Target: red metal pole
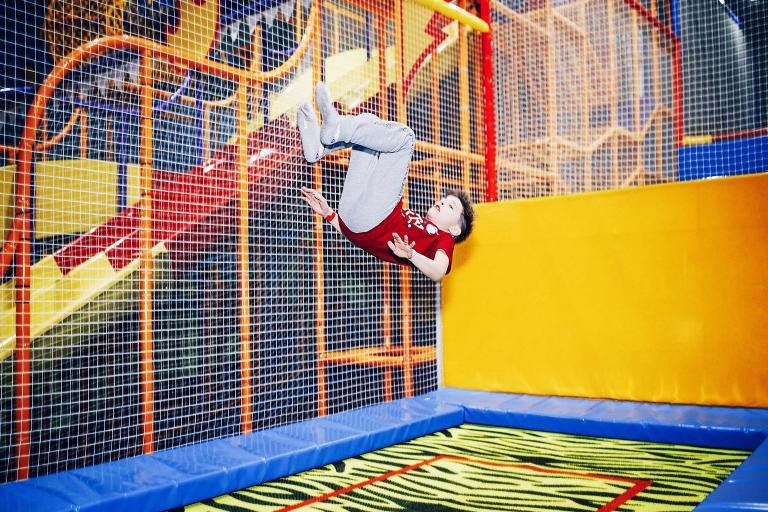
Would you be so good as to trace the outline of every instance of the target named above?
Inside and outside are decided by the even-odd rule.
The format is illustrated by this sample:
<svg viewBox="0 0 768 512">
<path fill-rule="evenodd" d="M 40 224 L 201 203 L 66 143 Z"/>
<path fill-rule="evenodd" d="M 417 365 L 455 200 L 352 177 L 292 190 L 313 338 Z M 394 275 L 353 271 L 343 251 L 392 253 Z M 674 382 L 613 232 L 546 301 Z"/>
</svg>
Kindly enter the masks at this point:
<svg viewBox="0 0 768 512">
<path fill-rule="evenodd" d="M 656 28 L 670 39 L 677 42 L 678 38 L 672 31 L 672 30 L 663 23 L 647 9 L 637 0 L 624 0 L 625 3 L 631 8 L 637 12 L 651 24 L 655 26 Z"/>
<path fill-rule="evenodd" d="M 490 0 L 479 0 L 480 12 L 480 18 L 488 24 L 491 29 L 481 35 L 482 51 L 482 66 L 485 105 L 484 112 L 486 170 L 486 188 L 485 201 L 494 202 L 498 200 L 496 169 L 496 146 L 495 111 L 492 40 L 492 30 Z"/>
</svg>

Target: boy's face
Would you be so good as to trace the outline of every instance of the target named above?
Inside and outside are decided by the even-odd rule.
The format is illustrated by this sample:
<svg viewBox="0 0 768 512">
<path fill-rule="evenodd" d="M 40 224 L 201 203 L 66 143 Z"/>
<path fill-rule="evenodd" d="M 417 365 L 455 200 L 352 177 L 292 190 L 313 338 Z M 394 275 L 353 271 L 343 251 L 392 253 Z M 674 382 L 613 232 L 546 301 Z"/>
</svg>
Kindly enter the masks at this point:
<svg viewBox="0 0 768 512">
<path fill-rule="evenodd" d="M 449 195 L 442 198 L 431 207 L 428 212 L 426 218 L 440 229 L 449 232 L 455 237 L 461 233 L 461 217 L 463 213 L 463 207 L 461 201 L 455 196 Z"/>
</svg>

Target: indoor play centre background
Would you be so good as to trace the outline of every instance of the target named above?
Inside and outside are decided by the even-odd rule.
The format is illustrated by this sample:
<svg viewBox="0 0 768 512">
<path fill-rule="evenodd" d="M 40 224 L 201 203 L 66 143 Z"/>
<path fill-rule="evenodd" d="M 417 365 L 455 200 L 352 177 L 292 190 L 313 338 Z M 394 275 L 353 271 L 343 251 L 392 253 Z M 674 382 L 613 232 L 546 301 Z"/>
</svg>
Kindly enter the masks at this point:
<svg viewBox="0 0 768 512">
<path fill-rule="evenodd" d="M 768 1 L 759 0 L 458 0 L 458 14 L 440 0 L 87 0 L 19 0 L 2 8 L 0 108 L 0 275 L 0 484 L 252 432 L 433 391 L 444 384 L 468 389 L 686 404 L 768 407 L 768 309 L 768 179 Z M 338 109 L 350 114 L 368 112 L 412 126 L 417 138 L 406 194 L 407 206 L 422 213 L 448 189 L 464 189 L 478 204 L 477 231 L 457 251 L 453 272 L 438 286 L 410 268 L 381 263 L 351 246 L 305 207 L 296 189 L 303 185 L 321 188 L 334 206 L 341 192 L 348 155 L 342 152 L 311 166 L 302 158 L 295 113 L 321 79 L 327 83 Z"/>
</svg>

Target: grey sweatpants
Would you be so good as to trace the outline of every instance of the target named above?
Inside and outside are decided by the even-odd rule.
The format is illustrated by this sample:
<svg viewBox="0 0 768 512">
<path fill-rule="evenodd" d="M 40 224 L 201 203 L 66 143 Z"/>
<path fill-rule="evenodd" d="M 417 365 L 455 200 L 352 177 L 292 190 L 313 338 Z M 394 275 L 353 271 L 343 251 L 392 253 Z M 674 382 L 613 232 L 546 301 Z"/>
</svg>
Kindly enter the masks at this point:
<svg viewBox="0 0 768 512">
<path fill-rule="evenodd" d="M 408 126 L 395 122 L 382 120 L 375 115 L 367 113 L 355 116 L 341 116 L 340 142 L 327 150 L 331 151 L 344 147 L 351 147 L 351 155 L 338 210 L 341 217 L 346 225 L 352 232 L 359 233 L 372 229 L 384 220 L 401 200 L 413 152 L 415 137 L 413 132 Z"/>
</svg>

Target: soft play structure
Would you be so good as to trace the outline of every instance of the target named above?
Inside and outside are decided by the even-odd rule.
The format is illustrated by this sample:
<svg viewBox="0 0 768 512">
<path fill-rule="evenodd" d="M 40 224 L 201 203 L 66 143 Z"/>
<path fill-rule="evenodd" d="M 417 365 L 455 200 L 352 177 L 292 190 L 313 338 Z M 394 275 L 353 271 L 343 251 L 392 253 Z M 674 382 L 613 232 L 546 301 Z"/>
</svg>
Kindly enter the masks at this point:
<svg viewBox="0 0 768 512">
<path fill-rule="evenodd" d="M 539 511 L 768 511 L 768 46 L 766 0 L 332 0 L 23 0 L 3 6 L 0 148 L 0 510 L 34 512 L 344 510 Z M 416 137 L 402 205 L 422 214 L 448 193 L 467 192 L 476 214 L 470 238 L 456 246 L 450 273 L 436 284 L 412 266 L 382 262 L 356 248 L 302 201 L 300 187 L 319 188 L 336 208 L 352 153 L 346 148 L 311 164 L 303 156 L 296 112 L 324 81 L 339 113 L 368 114 L 410 126 Z"/>
</svg>

